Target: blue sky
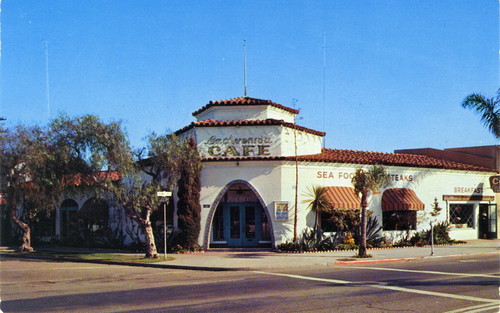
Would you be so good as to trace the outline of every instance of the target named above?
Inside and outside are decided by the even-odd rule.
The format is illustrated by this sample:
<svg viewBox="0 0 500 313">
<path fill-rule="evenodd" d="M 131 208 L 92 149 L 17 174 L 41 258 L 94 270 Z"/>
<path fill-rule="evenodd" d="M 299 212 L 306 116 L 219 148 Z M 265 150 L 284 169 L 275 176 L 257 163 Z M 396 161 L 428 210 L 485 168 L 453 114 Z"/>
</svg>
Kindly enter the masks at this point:
<svg viewBox="0 0 500 313">
<path fill-rule="evenodd" d="M 428 147 L 439 148 L 486 145 L 498 143 L 480 122 L 477 115 L 460 107 L 460 103 L 467 94 L 477 92 L 493 97 L 499 85 L 499 5 L 497 0 L 329 1 L 127 1 L 91 1 L 57 0 L 45 1 L 5 0 L 1 3 L 1 97 L 0 116 L 7 117 L 6 126 L 22 123 L 45 124 L 60 112 L 75 116 L 89 113 L 98 115 L 106 121 L 122 120 L 133 145 L 138 148 L 144 145 L 143 138 L 152 131 L 162 133 L 179 129 L 195 120 L 190 113 L 211 101 L 243 96 L 243 39 L 247 44 L 247 77 L 248 95 L 286 105 L 301 108 L 299 125 L 327 132 L 326 147 L 333 148 L 391 152 L 395 149 Z M 48 49 L 48 64 L 46 60 L 46 41 Z"/>
</svg>

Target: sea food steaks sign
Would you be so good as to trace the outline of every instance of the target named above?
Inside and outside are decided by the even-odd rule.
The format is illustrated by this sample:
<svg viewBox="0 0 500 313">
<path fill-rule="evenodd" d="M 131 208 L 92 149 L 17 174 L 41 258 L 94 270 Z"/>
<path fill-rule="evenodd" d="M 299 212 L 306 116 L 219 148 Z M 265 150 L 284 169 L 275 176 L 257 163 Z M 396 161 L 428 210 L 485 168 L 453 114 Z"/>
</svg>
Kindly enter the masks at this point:
<svg viewBox="0 0 500 313">
<path fill-rule="evenodd" d="M 232 136 L 226 137 L 211 136 L 205 143 L 207 155 L 211 157 L 235 157 L 244 156 L 242 157 L 251 156 L 271 156 L 270 149 L 273 142 L 270 136 L 250 137 L 236 137 Z"/>
</svg>

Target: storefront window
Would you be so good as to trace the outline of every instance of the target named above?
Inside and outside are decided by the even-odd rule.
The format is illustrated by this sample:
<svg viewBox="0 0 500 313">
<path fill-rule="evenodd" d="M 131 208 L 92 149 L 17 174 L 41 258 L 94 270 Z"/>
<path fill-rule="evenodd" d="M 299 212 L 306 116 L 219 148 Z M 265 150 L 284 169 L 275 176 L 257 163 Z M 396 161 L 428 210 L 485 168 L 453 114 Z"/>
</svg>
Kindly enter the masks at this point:
<svg viewBox="0 0 500 313">
<path fill-rule="evenodd" d="M 399 210 L 397 211 L 383 211 L 383 230 L 412 230 L 416 229 L 417 220 L 416 215 L 416 211 L 410 210 Z"/>
<path fill-rule="evenodd" d="M 340 230 L 338 228 L 332 217 L 332 213 L 328 212 L 321 212 L 321 228 L 323 232 L 335 232 Z"/>
<path fill-rule="evenodd" d="M 451 204 L 449 214 L 450 222 L 454 227 L 459 228 L 474 228 L 474 210 L 472 204 Z"/>
<path fill-rule="evenodd" d="M 359 223 L 360 210 L 352 209 L 334 209 L 328 212 L 321 211 L 320 219 L 320 225 L 323 232 L 353 231 L 358 227 Z M 372 214 L 368 212 L 369 215 Z"/>
</svg>

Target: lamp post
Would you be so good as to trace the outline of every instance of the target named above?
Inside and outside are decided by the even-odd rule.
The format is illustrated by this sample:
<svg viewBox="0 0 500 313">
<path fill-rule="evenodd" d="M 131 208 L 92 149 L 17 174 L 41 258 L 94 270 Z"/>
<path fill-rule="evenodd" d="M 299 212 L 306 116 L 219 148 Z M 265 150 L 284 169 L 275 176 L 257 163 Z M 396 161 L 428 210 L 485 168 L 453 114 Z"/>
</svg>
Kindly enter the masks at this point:
<svg viewBox="0 0 500 313">
<path fill-rule="evenodd" d="M 157 191 L 157 196 L 165 199 L 164 203 L 163 218 L 163 226 L 164 252 L 164 256 L 165 262 L 167 259 L 167 242 L 166 238 L 167 234 L 166 217 L 166 210 L 169 200 L 172 195 L 172 192 L 168 191 L 159 191 L 158 193 Z"/>
<path fill-rule="evenodd" d="M 434 254 L 434 237 L 433 222 L 439 214 L 441 210 L 441 209 L 437 200 L 437 198 L 434 199 L 433 207 L 433 211 L 430 213 L 431 217 L 430 223 L 431 243 L 431 254 L 429 255 L 433 256 Z"/>
<path fill-rule="evenodd" d="M 432 220 L 430 221 L 431 239 L 431 254 L 429 255 L 433 256 L 434 254 L 434 242 L 433 225 Z"/>
</svg>

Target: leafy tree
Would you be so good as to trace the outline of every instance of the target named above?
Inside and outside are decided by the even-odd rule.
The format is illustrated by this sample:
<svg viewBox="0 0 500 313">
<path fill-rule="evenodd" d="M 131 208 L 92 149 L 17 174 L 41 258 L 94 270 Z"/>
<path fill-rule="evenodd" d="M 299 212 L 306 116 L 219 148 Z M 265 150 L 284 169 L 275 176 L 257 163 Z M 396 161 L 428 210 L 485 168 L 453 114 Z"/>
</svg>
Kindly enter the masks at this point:
<svg viewBox="0 0 500 313">
<path fill-rule="evenodd" d="M 18 251 L 25 252 L 31 252 L 31 229 L 27 221 L 22 218 L 23 212 L 25 216 L 34 215 L 29 212 L 41 211 L 54 209 L 54 204 L 61 192 L 61 175 L 55 171 L 57 164 L 52 145 L 45 129 L 38 127 L 30 127 L 18 126 L 12 129 L 5 129 L 0 137 L 0 162 L 5 181 L 3 186 L 6 198 L 6 204 L 12 221 L 22 234 L 21 243 Z M 23 207 L 24 212 L 18 211 L 18 207 Z"/>
<path fill-rule="evenodd" d="M 386 171 L 384 167 L 380 165 L 373 165 L 367 172 L 361 168 L 357 169 L 354 176 L 351 181 L 354 187 L 356 193 L 361 194 L 361 213 L 360 234 L 359 257 L 367 257 L 367 241 L 366 237 L 367 233 L 367 216 L 368 198 L 372 192 L 377 191 L 381 188 L 387 186 L 390 182 Z"/>
<path fill-rule="evenodd" d="M 489 99 L 480 94 L 476 94 L 476 93 L 468 95 L 462 102 L 462 107 L 469 109 L 474 110 L 481 116 L 480 118 L 483 124 L 497 139 L 500 138 L 500 88 L 499 88 L 495 97 Z"/>
<path fill-rule="evenodd" d="M 171 190 L 175 188 L 177 182 L 183 171 L 193 165 L 189 161 L 195 161 L 193 155 L 198 156 L 198 162 L 196 166 L 200 166 L 198 151 L 190 147 L 174 135 L 166 135 L 160 136 L 153 133 L 148 137 L 148 158 L 143 161 L 142 156 L 144 150 L 133 154 L 129 146 L 124 133 L 117 124 L 113 123 L 107 125 L 92 117 L 87 117 L 82 121 L 76 121 L 76 125 L 72 125 L 71 120 L 66 120 L 64 134 L 61 138 L 68 140 L 68 147 L 78 147 L 75 151 L 79 153 L 79 158 L 76 166 L 84 176 L 92 178 L 90 186 L 91 190 L 98 195 L 113 196 L 119 205 L 124 208 L 126 214 L 139 225 L 145 235 L 146 252 L 145 257 L 150 258 L 158 257 L 151 220 L 151 215 L 159 206 L 159 199 L 156 194 L 159 190 Z M 113 175 L 93 175 L 103 168 L 107 168 L 109 173 L 116 172 L 124 178 L 119 181 L 113 180 Z M 72 132 L 76 129 L 76 135 L 72 137 Z M 149 176 L 146 180 L 143 173 Z M 84 125 L 80 130 L 78 125 Z"/>
<path fill-rule="evenodd" d="M 179 183 L 179 201 L 178 208 L 180 233 L 187 237 L 191 236 L 195 237 L 194 243 L 196 243 L 200 228 L 199 190 L 200 192 L 199 173 L 197 181 L 186 181 L 189 185 L 187 191 L 183 182 L 190 179 L 183 176 L 196 176 L 192 169 L 196 168 L 201 169 L 201 161 L 194 141 L 183 141 L 173 134 L 160 136 L 154 133 L 149 136 L 148 153 L 149 158 L 144 160 L 140 158 L 142 153 L 137 154 L 141 160 L 138 162 L 143 172 L 150 176 L 148 183 L 136 188 L 138 191 L 141 187 L 150 196 L 144 197 L 142 201 L 155 199 L 155 202 L 148 203 L 147 210 L 143 212 L 142 216 L 133 215 L 134 210 L 127 209 L 135 207 L 130 205 L 125 206 L 130 216 L 140 223 L 148 223 L 148 235 L 147 244 L 150 250 L 146 256 L 157 257 L 156 248 L 154 244 L 153 230 L 151 226 L 150 218 L 153 208 L 157 208 L 159 204 L 156 192 L 162 190 L 174 190 Z M 192 227 L 182 232 L 186 223 L 181 217 L 183 210 L 184 198 L 189 196 L 193 192 L 197 192 L 196 203 L 198 207 L 197 222 L 193 226 L 197 225 L 197 229 Z M 190 247 L 194 244 L 188 245 L 184 242 L 185 247 Z M 147 215 L 147 221 L 143 218 Z M 192 242 L 188 240 L 185 242 Z"/>
<path fill-rule="evenodd" d="M 179 244 L 188 250 L 192 250 L 196 248 L 201 226 L 200 227 L 201 213 L 200 201 L 201 177 L 201 162 L 195 141 L 192 138 L 184 143 L 185 152 L 181 165 L 180 177 L 178 187 L 178 209 L 177 213 L 178 217 L 178 234 Z"/>
<path fill-rule="evenodd" d="M 302 202 L 307 205 L 307 209 L 312 210 L 315 215 L 315 221 L 313 230 L 317 241 L 321 232 L 320 229 L 321 226 L 320 223 L 321 212 L 328 212 L 330 209 L 330 204 L 327 198 L 326 193 L 327 188 L 320 186 L 313 186 L 307 191 L 306 196 L 307 198 Z"/>
<path fill-rule="evenodd" d="M 104 123 L 97 116 L 89 115 L 73 118 L 62 114 L 45 128 L 19 126 L 13 129 L 7 129 L 0 139 L 0 159 L 6 178 L 5 189 L 12 222 L 22 231 L 22 243 L 19 251 L 32 251 L 30 234 L 31 230 L 26 220 L 22 220 L 18 208 L 23 207 L 27 216 L 33 216 L 34 212 L 41 212 L 54 210 L 62 195 L 74 193 L 92 195 L 96 198 L 113 198 L 119 206 L 123 207 L 127 215 L 139 224 L 144 233 L 146 240 L 146 257 L 158 257 L 150 217 L 152 211 L 158 207 L 158 198 L 156 192 L 165 188 L 172 189 L 185 168 L 201 168 L 201 164 L 195 147 L 189 146 L 174 136 L 163 136 L 151 135 L 148 148 L 150 155 L 155 155 L 146 162 L 137 159 L 138 154 L 131 150 L 127 137 L 119 122 Z M 188 161 L 181 161 L 185 156 L 189 156 L 188 160 L 198 162 L 196 166 L 190 165 Z M 150 175 L 150 180 L 145 180 L 141 172 Z"/>
</svg>

